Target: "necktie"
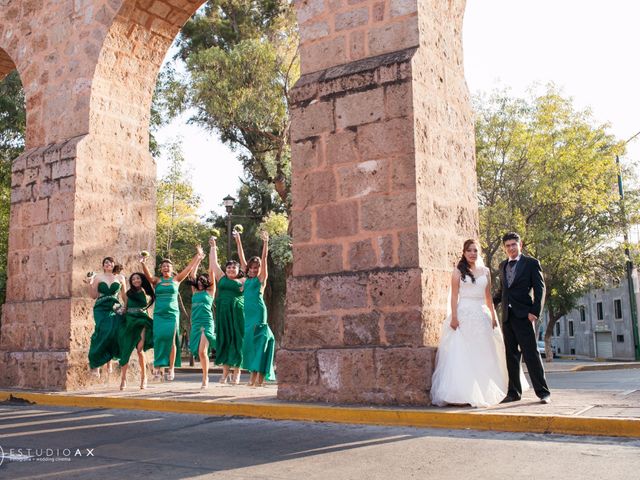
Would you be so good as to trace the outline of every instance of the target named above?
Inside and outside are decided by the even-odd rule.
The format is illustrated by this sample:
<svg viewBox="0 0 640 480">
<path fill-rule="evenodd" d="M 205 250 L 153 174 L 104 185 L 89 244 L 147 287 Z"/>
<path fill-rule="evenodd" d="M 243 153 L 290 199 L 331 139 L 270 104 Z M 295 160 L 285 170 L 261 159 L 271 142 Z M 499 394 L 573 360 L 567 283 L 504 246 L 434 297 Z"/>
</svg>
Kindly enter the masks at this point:
<svg viewBox="0 0 640 480">
<path fill-rule="evenodd" d="M 507 286 L 510 287 L 513 282 L 515 275 L 515 268 L 517 261 L 518 260 L 509 260 L 507 265 L 506 272 L 507 282 Z"/>
</svg>

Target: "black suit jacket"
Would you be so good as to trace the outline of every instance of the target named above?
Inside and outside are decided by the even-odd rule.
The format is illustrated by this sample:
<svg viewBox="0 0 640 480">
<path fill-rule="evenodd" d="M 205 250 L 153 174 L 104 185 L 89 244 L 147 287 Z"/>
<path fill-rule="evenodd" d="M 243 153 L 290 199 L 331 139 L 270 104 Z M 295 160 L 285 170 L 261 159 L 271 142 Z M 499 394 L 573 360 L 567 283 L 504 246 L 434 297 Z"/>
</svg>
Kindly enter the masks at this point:
<svg viewBox="0 0 640 480">
<path fill-rule="evenodd" d="M 508 308 L 511 307 L 512 314 L 519 318 L 526 318 L 530 313 L 539 318 L 544 303 L 545 291 L 545 285 L 543 276 L 541 266 L 538 260 L 532 257 L 522 255 L 516 266 L 515 277 L 511 286 L 507 286 L 506 275 L 506 271 L 507 259 L 500 264 L 499 271 L 499 289 L 493 297 L 494 305 L 502 304 L 502 318 L 503 322 L 508 320 Z"/>
</svg>

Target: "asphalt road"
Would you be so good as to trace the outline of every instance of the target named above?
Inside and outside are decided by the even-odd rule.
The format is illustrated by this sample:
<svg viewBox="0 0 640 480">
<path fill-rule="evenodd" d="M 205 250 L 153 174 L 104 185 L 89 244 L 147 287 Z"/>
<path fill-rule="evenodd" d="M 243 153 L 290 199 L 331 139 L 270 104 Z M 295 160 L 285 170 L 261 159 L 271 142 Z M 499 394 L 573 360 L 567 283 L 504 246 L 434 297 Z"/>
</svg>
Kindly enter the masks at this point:
<svg viewBox="0 0 640 480">
<path fill-rule="evenodd" d="M 640 440 L 542 435 L 377 427 L 228 418 L 132 411 L 21 406 L 0 404 L 0 445 L 4 452 L 4 461 L 0 468 L 0 478 L 23 479 L 160 479 L 222 478 L 229 479 L 367 479 L 456 479 L 563 479 L 569 478 L 636 479 L 640 470 Z"/>
<path fill-rule="evenodd" d="M 640 390 L 640 368 L 634 369 L 608 370 L 582 371 L 548 372 L 546 376 L 551 390 L 558 389 L 593 390 L 619 390 L 623 391 L 636 390 Z"/>
</svg>

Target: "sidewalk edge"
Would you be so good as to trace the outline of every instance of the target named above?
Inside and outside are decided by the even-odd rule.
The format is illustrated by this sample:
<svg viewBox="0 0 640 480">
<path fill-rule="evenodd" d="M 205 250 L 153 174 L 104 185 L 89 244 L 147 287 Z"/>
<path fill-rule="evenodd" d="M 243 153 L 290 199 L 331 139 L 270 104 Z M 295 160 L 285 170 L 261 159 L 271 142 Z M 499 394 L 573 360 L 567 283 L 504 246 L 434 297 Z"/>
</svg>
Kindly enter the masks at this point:
<svg viewBox="0 0 640 480">
<path fill-rule="evenodd" d="M 505 414 L 454 412 L 394 408 L 330 406 L 292 403 L 280 404 L 217 402 L 213 403 L 186 401 L 103 397 L 92 397 L 16 391 L 0 391 L 0 401 L 23 401 L 38 405 L 90 408 L 124 409 L 219 416 L 235 416 L 279 420 L 306 421 L 405 427 L 484 430 L 512 432 L 546 433 L 572 435 L 603 436 L 640 438 L 640 419 L 626 419 L 562 416 L 556 415 Z"/>
</svg>

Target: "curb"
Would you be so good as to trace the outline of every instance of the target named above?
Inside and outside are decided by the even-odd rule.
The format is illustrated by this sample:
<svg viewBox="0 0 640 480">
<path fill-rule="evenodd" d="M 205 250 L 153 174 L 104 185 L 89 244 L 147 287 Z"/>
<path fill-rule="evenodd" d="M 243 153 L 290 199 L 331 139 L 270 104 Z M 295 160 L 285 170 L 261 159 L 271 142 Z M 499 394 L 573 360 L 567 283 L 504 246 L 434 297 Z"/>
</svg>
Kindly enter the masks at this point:
<svg viewBox="0 0 640 480">
<path fill-rule="evenodd" d="M 105 397 L 92 397 L 12 391 L 0 391 L 0 402 L 26 402 L 38 405 L 91 408 L 125 409 L 218 416 L 234 416 L 278 420 L 283 420 L 425 428 L 459 429 L 575 435 L 640 438 L 640 419 L 622 419 L 579 417 L 551 415 L 508 414 L 445 412 L 425 409 L 329 406 L 313 404 L 284 403 L 280 404 L 218 402 L 212 403 L 170 400 L 136 399 Z"/>
<path fill-rule="evenodd" d="M 632 363 L 610 364 L 596 365 L 583 365 L 577 366 L 571 369 L 571 371 L 588 371 L 611 370 L 636 369 L 640 368 L 640 362 L 636 362 Z"/>
</svg>

